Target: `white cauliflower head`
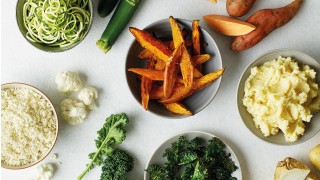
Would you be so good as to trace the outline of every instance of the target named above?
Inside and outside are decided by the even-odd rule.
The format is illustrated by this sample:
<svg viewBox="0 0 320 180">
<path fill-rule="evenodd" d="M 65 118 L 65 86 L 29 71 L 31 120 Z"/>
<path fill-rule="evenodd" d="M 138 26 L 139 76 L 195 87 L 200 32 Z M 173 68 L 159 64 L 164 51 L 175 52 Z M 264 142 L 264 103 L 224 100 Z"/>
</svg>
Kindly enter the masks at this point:
<svg viewBox="0 0 320 180">
<path fill-rule="evenodd" d="M 42 164 L 37 167 L 37 174 L 35 176 L 34 180 L 50 180 L 54 173 L 54 168 L 52 164 Z"/>
<path fill-rule="evenodd" d="M 98 98 L 98 94 L 97 89 L 96 89 L 93 87 L 85 87 L 87 88 L 83 88 L 80 92 L 79 91 L 78 98 L 81 100 L 91 109 L 97 108 L 96 107 L 96 105 L 94 101 Z"/>
<path fill-rule="evenodd" d="M 56 77 L 55 81 L 58 86 L 59 91 L 65 92 L 78 91 L 83 87 L 83 84 L 78 74 L 74 72 L 67 71 L 63 71 L 59 73 L 58 73 Z"/>
<path fill-rule="evenodd" d="M 61 110 L 63 119 L 67 121 L 69 124 L 74 125 L 82 123 L 87 116 L 88 114 L 85 104 L 76 100 L 70 99 L 64 99 L 61 103 Z"/>
</svg>

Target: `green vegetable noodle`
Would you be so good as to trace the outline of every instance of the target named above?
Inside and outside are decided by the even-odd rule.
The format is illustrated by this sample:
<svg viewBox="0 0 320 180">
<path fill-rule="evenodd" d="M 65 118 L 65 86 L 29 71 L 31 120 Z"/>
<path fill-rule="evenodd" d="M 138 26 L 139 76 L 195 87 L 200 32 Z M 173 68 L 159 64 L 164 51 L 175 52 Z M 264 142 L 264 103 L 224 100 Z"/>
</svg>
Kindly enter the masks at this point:
<svg viewBox="0 0 320 180">
<path fill-rule="evenodd" d="M 141 0 L 120 0 L 120 1 L 106 28 L 103 33 L 99 40 L 96 43 L 98 47 L 102 49 L 104 53 L 106 53 L 110 50 L 112 46 L 123 30 L 128 24 L 133 16 L 136 10 L 139 6 L 141 2 Z"/>
<path fill-rule="evenodd" d="M 149 166 L 146 171 L 150 174 L 150 180 L 176 180 L 174 179 L 191 180 L 236 180 L 236 178 L 232 177 L 232 173 L 236 171 L 237 167 L 234 163 L 230 157 L 231 155 L 225 151 L 225 144 L 219 139 L 215 137 L 210 140 L 206 146 L 204 146 L 204 140 L 197 137 L 189 141 L 183 136 L 180 136 L 178 140 L 172 143 L 171 148 L 166 149 L 163 155 L 167 160 L 163 166 L 157 164 Z"/>
<path fill-rule="evenodd" d="M 95 164 L 99 166 L 104 163 L 103 162 L 104 160 L 108 161 L 108 156 L 109 156 L 117 152 L 113 152 L 114 150 L 114 146 L 123 142 L 126 137 L 126 129 L 128 122 L 128 118 L 126 114 L 122 113 L 120 114 L 111 115 L 111 116 L 107 118 L 102 128 L 97 132 L 98 136 L 99 137 L 95 140 L 97 151 L 89 154 L 89 159 L 91 159 L 91 161 L 87 166 L 85 170 L 79 175 L 77 179 L 81 180 L 87 172 L 94 168 Z M 127 155 L 123 155 L 129 160 L 124 160 L 130 162 L 131 162 L 131 158 L 127 157 Z M 129 170 L 133 168 L 125 168 Z M 118 156 L 118 154 L 115 155 Z"/>
<path fill-rule="evenodd" d="M 27 0 L 23 7 L 23 17 L 24 25 L 27 29 L 26 38 L 33 42 L 43 43 L 52 46 L 57 46 L 64 47 L 68 46 L 77 42 L 83 38 L 87 29 L 89 25 L 91 16 L 89 10 L 88 0 Z"/>
</svg>

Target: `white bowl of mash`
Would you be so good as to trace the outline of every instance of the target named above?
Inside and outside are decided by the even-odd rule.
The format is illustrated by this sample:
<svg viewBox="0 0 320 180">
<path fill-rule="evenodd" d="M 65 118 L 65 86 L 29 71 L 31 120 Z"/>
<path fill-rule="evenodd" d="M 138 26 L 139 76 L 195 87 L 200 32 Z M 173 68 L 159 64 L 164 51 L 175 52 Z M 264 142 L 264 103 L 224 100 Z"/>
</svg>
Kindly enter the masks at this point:
<svg viewBox="0 0 320 180">
<path fill-rule="evenodd" d="M 290 145 L 302 143 L 309 139 L 319 132 L 320 128 L 320 113 L 318 113 L 320 106 L 320 79 L 320 64 L 311 57 L 299 51 L 288 49 L 278 49 L 266 53 L 251 63 L 244 71 L 238 85 L 237 100 L 238 110 L 243 121 L 250 131 L 258 137 L 268 142 L 281 145 Z"/>
</svg>

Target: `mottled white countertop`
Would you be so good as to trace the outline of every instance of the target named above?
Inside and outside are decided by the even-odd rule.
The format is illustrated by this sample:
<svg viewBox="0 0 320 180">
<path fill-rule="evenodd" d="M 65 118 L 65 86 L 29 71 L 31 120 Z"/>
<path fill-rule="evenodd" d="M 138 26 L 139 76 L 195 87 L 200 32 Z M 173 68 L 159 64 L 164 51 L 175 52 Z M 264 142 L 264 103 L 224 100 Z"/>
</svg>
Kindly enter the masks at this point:
<svg viewBox="0 0 320 180">
<path fill-rule="evenodd" d="M 320 142 L 320 133 L 304 143 L 291 146 L 284 146 L 274 145 L 261 140 L 252 134 L 243 123 L 238 113 L 236 102 L 236 94 L 238 81 L 243 71 L 248 64 L 261 55 L 270 50 L 281 48 L 289 48 L 301 51 L 320 61 L 320 0 L 306 0 L 297 15 L 285 26 L 275 31 L 256 46 L 244 52 L 236 53 L 229 50 L 229 46 L 232 38 L 221 35 L 209 29 L 201 16 L 213 13 L 227 15 L 225 7 L 226 0 L 218 0 L 217 5 L 205 0 L 144 0 L 129 26 L 142 28 L 155 21 L 173 16 L 179 18 L 191 20 L 200 18 L 200 25 L 207 30 L 214 38 L 220 50 L 223 62 L 227 69 L 222 80 L 219 91 L 213 101 L 203 111 L 189 118 L 172 120 L 159 117 L 143 110 L 133 97 L 128 89 L 125 76 L 125 61 L 127 51 L 134 37 L 126 29 L 109 53 L 105 54 L 94 44 L 100 37 L 110 18 L 100 18 L 96 12 L 98 0 L 93 0 L 95 12 L 92 29 L 82 43 L 69 51 L 60 53 L 49 53 L 38 50 L 29 44 L 20 33 L 16 22 L 15 11 L 16 0 L 1 1 L 1 83 L 12 82 L 24 82 L 38 87 L 50 97 L 59 115 L 59 135 L 55 146 L 51 153 L 59 153 L 58 160 L 63 163 L 57 165 L 57 170 L 54 176 L 53 180 L 64 180 L 75 179 L 82 171 L 89 161 L 86 155 L 95 150 L 94 140 L 97 136 L 96 131 L 100 129 L 106 117 L 115 113 L 126 112 L 130 119 L 127 138 L 120 147 L 129 151 L 135 157 L 135 167 L 128 175 L 129 179 L 143 179 L 144 168 L 149 158 L 158 146 L 165 140 L 178 133 L 191 130 L 205 131 L 218 136 L 225 140 L 235 152 L 241 164 L 243 177 L 244 180 L 268 180 L 273 179 L 274 170 L 278 161 L 290 156 L 302 161 L 311 166 L 308 157 L 309 150 Z M 79 72 L 87 85 L 98 87 L 100 93 L 98 109 L 92 110 L 83 124 L 75 126 L 68 125 L 61 117 L 59 105 L 64 96 L 58 92 L 54 80 L 57 73 L 64 70 Z M 36 171 L 36 166 L 27 169 L 15 171 L 1 168 L 1 179 L 6 180 L 32 179 Z M 291 2 L 291 0 L 270 0 L 266 1 L 257 1 L 255 5 L 243 19 L 259 9 L 281 7 Z M 100 179 L 100 168 L 96 168 L 85 176 L 85 179 Z M 58 162 L 47 157 L 43 162 Z M 320 119 L 312 119 L 319 122 Z"/>
</svg>

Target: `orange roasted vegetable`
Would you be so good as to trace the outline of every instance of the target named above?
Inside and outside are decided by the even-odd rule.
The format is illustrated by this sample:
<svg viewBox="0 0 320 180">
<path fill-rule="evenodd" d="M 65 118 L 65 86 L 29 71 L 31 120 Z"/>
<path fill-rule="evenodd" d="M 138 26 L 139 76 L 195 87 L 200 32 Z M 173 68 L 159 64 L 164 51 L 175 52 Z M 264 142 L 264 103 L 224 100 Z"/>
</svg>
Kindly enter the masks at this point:
<svg viewBox="0 0 320 180">
<path fill-rule="evenodd" d="M 189 115 L 192 115 L 191 111 L 190 111 L 182 104 L 178 102 L 174 103 L 164 104 L 165 108 L 172 112 L 179 114 L 191 116 Z"/>
<path fill-rule="evenodd" d="M 192 85 L 194 76 L 194 68 L 191 62 L 191 58 L 185 46 L 182 46 L 182 54 L 180 66 L 181 70 L 181 72 L 184 82 L 184 84 L 186 88 L 191 90 Z"/>
<path fill-rule="evenodd" d="M 141 45 L 143 48 L 147 49 L 151 52 L 157 57 L 161 59 L 166 62 L 167 62 L 168 59 L 172 52 L 168 48 L 163 42 L 159 40 L 154 37 L 149 33 L 145 31 L 132 27 L 129 28 L 129 29 L 136 39 Z"/>
<path fill-rule="evenodd" d="M 179 69 L 178 65 L 180 61 L 181 55 L 181 47 L 185 45 L 183 44 L 179 44 L 181 45 L 177 47 L 169 58 L 167 64 L 166 62 L 166 67 L 164 73 L 164 83 L 163 81 L 164 89 L 164 97 L 169 97 L 171 93 L 175 83 L 178 76 Z"/>
<path fill-rule="evenodd" d="M 129 68 L 128 71 L 130 71 L 140 75 L 144 77 L 146 77 L 152 80 L 164 80 L 164 72 L 162 71 L 155 70 L 151 69 L 139 68 Z"/>
<path fill-rule="evenodd" d="M 193 53 L 194 55 L 198 55 L 202 54 L 200 52 L 200 35 L 199 24 L 199 20 L 194 20 L 192 23 L 192 37 L 193 49 Z"/>
<path fill-rule="evenodd" d="M 196 66 L 204 63 L 209 60 L 212 56 L 209 54 L 203 54 L 201 55 L 196 55 L 191 58 L 192 60 L 193 67 L 194 66 Z"/>
<path fill-rule="evenodd" d="M 183 33 L 182 32 L 176 20 L 175 20 L 171 15 L 169 19 L 172 31 L 172 36 L 174 44 L 174 47 L 177 48 L 180 44 L 184 43 Z"/>
<path fill-rule="evenodd" d="M 208 74 L 198 79 L 195 79 L 192 86 L 192 90 L 189 90 L 185 87 L 178 86 L 174 88 L 174 89 L 170 97 L 168 98 L 163 98 L 159 100 L 159 102 L 164 103 L 170 103 L 177 102 L 191 95 L 195 92 L 200 90 L 204 88 L 210 84 L 215 80 L 222 75 L 225 69 L 226 68 L 223 68 L 219 70 Z"/>
<path fill-rule="evenodd" d="M 303 0 L 294 0 L 292 3 L 284 7 L 275 9 L 266 9 L 260 10 L 255 13 L 248 18 L 246 22 L 256 25 L 256 29 L 247 34 L 240 36 L 236 37 L 233 41 L 231 45 L 231 50 L 239 52 L 251 48 L 257 44 L 274 30 L 284 25 L 290 21 L 295 15 L 299 9 L 301 5 Z"/>
<path fill-rule="evenodd" d="M 148 110 L 149 96 L 152 86 L 152 80 L 144 76 L 141 79 L 141 86 L 140 84 L 141 92 L 141 101 L 142 105 L 145 110 Z M 147 69 L 153 69 L 154 64 L 153 60 L 149 60 L 147 63 Z"/>
</svg>

